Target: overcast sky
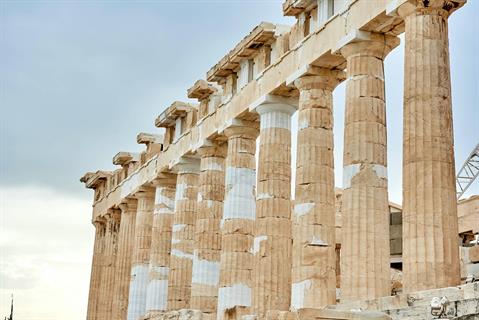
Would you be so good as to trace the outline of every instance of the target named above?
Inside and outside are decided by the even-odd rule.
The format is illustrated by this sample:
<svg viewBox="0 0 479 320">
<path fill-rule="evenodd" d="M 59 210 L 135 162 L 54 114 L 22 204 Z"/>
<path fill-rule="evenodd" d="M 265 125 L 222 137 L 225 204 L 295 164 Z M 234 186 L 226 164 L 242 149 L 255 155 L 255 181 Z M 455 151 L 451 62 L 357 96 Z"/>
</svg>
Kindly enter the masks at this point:
<svg viewBox="0 0 479 320">
<path fill-rule="evenodd" d="M 114 168 L 110 159 L 119 151 L 140 151 L 143 147 L 136 144 L 136 133 L 141 132 L 155 132 L 154 119 L 172 100 L 186 100 L 186 90 L 200 78 L 260 21 L 291 24 L 293 19 L 282 17 L 280 1 L 8 1 L 2 0 L 0 4 L 1 156 L 0 194 L 2 203 L 0 241 L 2 258 L 0 266 L 0 319 L 8 310 L 10 292 L 15 291 L 17 320 L 48 319 L 85 319 L 93 235 L 93 228 L 90 223 L 92 193 L 77 181 L 86 171 Z M 475 144 L 479 143 L 479 64 L 477 60 L 479 49 L 479 1 L 470 0 L 468 4 L 450 18 L 450 42 L 452 75 L 456 164 L 458 169 Z M 402 44 L 385 59 L 388 127 L 390 200 L 401 203 L 403 48 Z M 344 83 L 335 90 L 335 158 L 337 186 L 341 186 L 342 148 L 344 112 Z M 479 181 L 468 194 L 479 194 Z"/>
</svg>

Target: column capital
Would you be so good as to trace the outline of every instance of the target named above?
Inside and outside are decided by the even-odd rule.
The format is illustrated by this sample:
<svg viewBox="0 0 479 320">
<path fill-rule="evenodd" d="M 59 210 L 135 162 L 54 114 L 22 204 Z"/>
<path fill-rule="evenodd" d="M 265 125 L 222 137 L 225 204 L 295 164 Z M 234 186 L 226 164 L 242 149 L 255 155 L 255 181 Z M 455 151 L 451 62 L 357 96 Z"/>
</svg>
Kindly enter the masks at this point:
<svg viewBox="0 0 479 320">
<path fill-rule="evenodd" d="M 119 204 L 119 207 L 122 212 L 122 214 L 128 214 L 134 211 L 136 211 L 137 205 L 137 200 L 132 198 L 126 198 L 128 199 L 124 199 L 122 203 Z"/>
<path fill-rule="evenodd" d="M 390 3 L 386 11 L 387 15 L 398 16 L 404 18 L 408 16 L 413 14 L 420 15 L 440 15 L 447 19 L 449 15 L 461 7 L 466 3 L 466 0 L 417 0 L 399 1 L 403 3 L 398 4 L 398 0 L 395 0 Z"/>
<path fill-rule="evenodd" d="M 107 222 L 109 222 L 113 220 L 115 222 L 119 222 L 120 220 L 121 214 L 121 210 L 118 208 L 109 208 L 107 212 L 105 216 L 105 217 L 107 220 Z"/>
<path fill-rule="evenodd" d="M 171 172 L 161 172 L 151 183 L 155 188 L 170 185 L 175 185 L 176 183 L 176 174 Z"/>
<path fill-rule="evenodd" d="M 224 158 L 226 157 L 227 149 L 227 145 L 224 143 L 220 145 L 216 143 L 209 140 L 207 140 L 211 143 L 204 145 L 197 149 L 197 153 L 199 154 L 201 158 L 208 157 L 217 157 Z"/>
<path fill-rule="evenodd" d="M 400 40 L 397 36 L 392 36 L 380 33 L 376 33 L 358 30 L 354 30 L 340 40 L 333 52 L 341 54 L 343 57 L 347 58 L 351 56 L 360 54 L 371 55 L 381 59 L 383 59 L 396 47 L 400 44 Z"/>
<path fill-rule="evenodd" d="M 336 87 L 338 85 L 346 79 L 346 74 L 344 71 L 337 69 L 331 69 L 315 67 L 308 70 L 308 72 L 298 77 L 294 80 L 294 84 L 299 90 L 318 89 L 324 89 L 333 91 Z"/>
<path fill-rule="evenodd" d="M 256 112 L 260 114 L 264 112 L 268 112 L 270 108 L 264 108 L 263 105 L 275 105 L 278 107 L 273 107 L 278 110 L 270 110 L 273 111 L 282 111 L 286 113 L 291 112 L 291 115 L 298 107 L 298 101 L 297 97 L 286 97 L 277 95 L 267 94 L 258 99 L 254 103 L 249 106 L 249 111 Z"/>
<path fill-rule="evenodd" d="M 225 136 L 229 139 L 239 137 L 241 137 L 249 139 L 255 139 L 258 137 L 259 133 L 259 122 L 242 121 L 242 123 L 239 123 L 235 125 L 225 128 L 223 132 Z"/>
<path fill-rule="evenodd" d="M 96 228 L 100 227 L 104 227 L 106 222 L 106 219 L 104 217 L 98 216 L 94 218 L 92 222 L 93 224 Z"/>
<path fill-rule="evenodd" d="M 295 86 L 299 89 L 310 89 L 314 88 L 327 89 L 333 90 L 337 85 L 346 79 L 346 74 L 343 70 L 320 67 L 309 64 L 300 68 L 286 79 L 286 84 Z"/>
<path fill-rule="evenodd" d="M 175 163 L 171 164 L 170 165 L 170 169 L 174 172 L 179 174 L 182 173 L 199 173 L 200 167 L 200 160 L 196 158 L 186 157 L 179 157 L 181 158 L 177 159 Z"/>
<path fill-rule="evenodd" d="M 135 198 L 139 200 L 139 199 L 154 198 L 155 194 L 155 188 L 153 187 L 141 187 L 139 191 L 135 193 Z"/>
<path fill-rule="evenodd" d="M 292 104 L 274 103 L 263 103 L 265 104 L 258 105 L 255 109 L 256 112 L 261 115 L 273 112 L 277 112 L 284 113 L 290 115 L 291 115 L 297 110 L 297 106 L 291 105 Z"/>
</svg>

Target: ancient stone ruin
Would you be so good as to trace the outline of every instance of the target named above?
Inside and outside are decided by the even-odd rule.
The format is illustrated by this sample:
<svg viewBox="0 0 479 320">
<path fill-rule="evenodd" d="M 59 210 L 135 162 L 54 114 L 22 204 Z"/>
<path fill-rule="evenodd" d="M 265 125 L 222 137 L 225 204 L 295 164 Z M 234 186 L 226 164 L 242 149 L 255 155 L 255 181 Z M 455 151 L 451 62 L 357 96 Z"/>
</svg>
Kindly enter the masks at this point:
<svg viewBox="0 0 479 320">
<path fill-rule="evenodd" d="M 96 229 L 87 320 L 190 319 L 479 319 L 479 286 L 473 279 L 479 272 L 479 246 L 467 247 L 479 230 L 479 197 L 459 202 L 459 215 L 456 195 L 447 17 L 466 3 L 462 0 L 286 0 L 283 5 L 284 15 L 297 17 L 294 26 L 261 23 L 187 91 L 187 96 L 199 103 L 173 102 L 154 122 L 165 134 L 139 133 L 137 142 L 147 147 L 142 153 L 120 152 L 112 159 L 118 170 L 89 172 L 80 179 L 94 191 L 92 222 Z M 403 195 L 403 207 L 388 201 L 386 118 L 384 59 L 400 43 L 399 34 L 405 33 Z M 343 169 L 343 191 L 334 187 L 332 92 L 341 81 L 346 81 Z M 292 180 L 291 156 L 292 116 L 298 112 L 296 177 Z"/>
</svg>

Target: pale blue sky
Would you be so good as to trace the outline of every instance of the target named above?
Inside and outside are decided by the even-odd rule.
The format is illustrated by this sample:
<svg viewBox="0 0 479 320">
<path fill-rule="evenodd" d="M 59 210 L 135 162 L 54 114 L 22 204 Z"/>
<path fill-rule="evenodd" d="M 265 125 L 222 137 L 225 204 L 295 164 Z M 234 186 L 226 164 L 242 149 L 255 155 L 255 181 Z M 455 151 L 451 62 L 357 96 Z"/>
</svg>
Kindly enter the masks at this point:
<svg viewBox="0 0 479 320">
<path fill-rule="evenodd" d="M 4 1 L 0 2 L 1 155 L 0 160 L 0 190 L 2 214 L 0 244 L 2 253 L 0 287 L 0 317 L 5 313 L 9 292 L 15 288 L 21 320 L 40 319 L 84 319 L 87 294 L 93 230 L 89 223 L 92 195 L 78 180 L 84 172 L 112 168 L 111 159 L 119 150 L 138 151 L 144 147 L 136 144 L 136 134 L 143 131 L 154 132 L 154 118 L 173 101 L 186 99 L 186 90 L 201 77 L 260 21 L 291 24 L 293 19 L 282 17 L 281 1 Z M 456 162 L 458 168 L 479 140 L 479 53 L 479 0 L 469 0 L 468 4 L 450 18 L 450 40 Z M 390 199 L 401 202 L 403 50 L 402 44 L 388 56 L 385 63 L 387 100 Z M 344 92 L 344 82 L 334 93 L 336 185 L 341 186 Z M 479 180 L 468 194 L 479 194 Z"/>
</svg>

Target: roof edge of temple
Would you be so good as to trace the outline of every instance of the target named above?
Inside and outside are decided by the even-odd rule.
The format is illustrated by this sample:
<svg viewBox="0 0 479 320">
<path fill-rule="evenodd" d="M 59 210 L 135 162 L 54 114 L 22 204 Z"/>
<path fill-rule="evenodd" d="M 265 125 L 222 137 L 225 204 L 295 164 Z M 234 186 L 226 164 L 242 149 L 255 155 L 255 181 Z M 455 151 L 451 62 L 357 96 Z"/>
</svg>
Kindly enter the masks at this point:
<svg viewBox="0 0 479 320">
<path fill-rule="evenodd" d="M 197 110 L 197 106 L 193 104 L 180 101 L 174 101 L 171 105 L 158 116 L 155 121 L 155 127 L 168 127 L 172 126 L 177 118 L 183 116 L 187 113 L 192 111 Z"/>
<path fill-rule="evenodd" d="M 282 25 L 268 22 L 261 22 L 260 24 L 254 27 L 250 33 L 246 36 L 216 64 L 207 72 L 207 80 L 211 82 L 217 82 L 232 73 L 234 69 L 239 66 L 239 62 L 255 53 L 260 46 L 271 43 L 275 38 L 275 32 L 277 27 Z"/>
</svg>

